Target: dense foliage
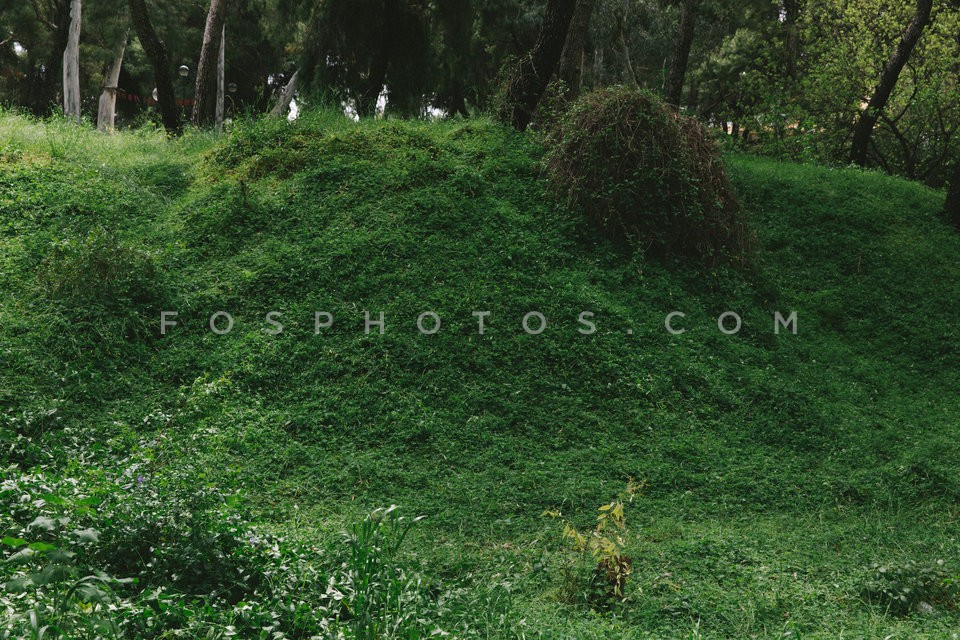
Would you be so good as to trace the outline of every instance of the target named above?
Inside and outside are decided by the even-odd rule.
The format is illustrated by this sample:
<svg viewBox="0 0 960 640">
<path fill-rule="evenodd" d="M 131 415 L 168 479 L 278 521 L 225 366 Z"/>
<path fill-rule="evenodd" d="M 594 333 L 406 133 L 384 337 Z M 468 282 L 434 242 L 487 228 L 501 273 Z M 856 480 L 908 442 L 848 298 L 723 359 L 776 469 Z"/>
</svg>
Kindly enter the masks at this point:
<svg viewBox="0 0 960 640">
<path fill-rule="evenodd" d="M 307 112 L 296 121 L 242 121 L 224 138 L 191 130 L 175 141 L 148 129 L 108 136 L 65 122 L 0 116 L 0 583 L 0 633 L 12 638 L 423 637 L 437 630 L 462 638 L 834 637 L 948 637 L 957 627 L 957 399 L 960 339 L 954 316 L 960 297 L 956 233 L 938 219 L 942 197 L 925 186 L 864 171 L 793 165 L 733 153 L 725 159 L 731 183 L 759 243 L 748 270 L 649 260 L 608 241 L 543 192 L 543 151 L 534 139 L 483 119 L 450 122 L 352 121 L 335 112 Z M 773 311 L 798 311 L 799 333 L 773 333 Z M 220 309 L 235 315 L 233 331 L 220 337 L 209 330 L 209 316 Z M 438 334 L 420 335 L 416 316 L 431 308 L 443 319 Z M 742 314 L 740 333 L 720 334 L 716 317 L 728 309 Z M 631 475 L 647 487 L 620 510 L 616 498 Z M 541 310 L 549 324 L 540 336 L 522 331 L 522 317 Z M 363 310 L 385 312 L 386 332 L 365 334 Z M 684 310 L 682 336 L 665 333 L 664 314 Z M 179 311 L 177 326 L 159 335 L 159 307 Z M 596 311 L 596 334 L 578 334 L 582 310 Z M 279 310 L 285 332 L 270 336 L 264 315 Z M 336 322 L 315 335 L 315 311 L 330 311 Z M 607 582 L 595 571 L 603 559 L 623 569 Z M 491 310 L 482 336 L 470 311 Z M 614 512 L 602 528 L 596 521 L 600 504 Z M 542 513 L 560 511 L 569 530 Z"/>
<path fill-rule="evenodd" d="M 585 18 L 575 21 L 567 42 L 578 44 L 557 73 L 589 90 L 623 83 L 662 93 L 667 73 L 680 80 L 682 109 L 762 153 L 841 164 L 848 162 L 852 128 L 873 94 L 886 63 L 911 17 L 915 3 L 898 0 L 709 0 L 681 3 L 664 0 L 580 0 Z M 328 103 L 356 115 L 469 116 L 493 111 L 508 70 L 535 46 L 546 0 L 444 0 L 436 3 L 417 0 L 238 0 L 228 6 L 226 22 L 226 82 L 234 88 L 226 100 L 227 116 L 268 111 L 294 72 L 299 70 L 298 103 Z M 960 152 L 957 131 L 960 120 L 958 73 L 960 10 L 955 0 L 934 0 L 932 14 L 877 120 L 865 163 L 888 172 L 942 187 Z M 0 0 L 0 103 L 17 106 L 45 115 L 61 104 L 61 68 L 69 21 L 70 0 Z M 124 125 L 158 117 L 148 103 L 157 81 L 143 46 L 133 37 L 125 0 L 92 3 L 84 9 L 80 64 L 84 112 L 92 117 L 118 44 L 129 41 L 119 80 L 119 121 Z M 177 2 L 147 3 L 157 32 L 166 46 L 170 73 L 184 65 L 188 77 L 175 79 L 174 91 L 186 114 L 192 97 L 207 3 Z M 686 23 L 691 50 L 682 70 L 672 70 L 682 5 L 693 10 Z"/>
</svg>

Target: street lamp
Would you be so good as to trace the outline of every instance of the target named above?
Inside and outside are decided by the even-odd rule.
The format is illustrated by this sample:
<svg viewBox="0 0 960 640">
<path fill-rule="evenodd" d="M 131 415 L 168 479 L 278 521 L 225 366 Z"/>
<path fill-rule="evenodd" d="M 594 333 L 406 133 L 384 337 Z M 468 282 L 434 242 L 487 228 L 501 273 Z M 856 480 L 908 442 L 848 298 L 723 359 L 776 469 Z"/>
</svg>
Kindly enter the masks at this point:
<svg viewBox="0 0 960 640">
<path fill-rule="evenodd" d="M 185 108 L 187 104 L 186 91 L 187 79 L 189 75 L 190 71 L 189 67 L 185 64 L 178 67 L 178 74 L 181 80 L 181 84 L 184 88 L 183 92 L 184 96 L 180 101 L 180 105 Z"/>
</svg>

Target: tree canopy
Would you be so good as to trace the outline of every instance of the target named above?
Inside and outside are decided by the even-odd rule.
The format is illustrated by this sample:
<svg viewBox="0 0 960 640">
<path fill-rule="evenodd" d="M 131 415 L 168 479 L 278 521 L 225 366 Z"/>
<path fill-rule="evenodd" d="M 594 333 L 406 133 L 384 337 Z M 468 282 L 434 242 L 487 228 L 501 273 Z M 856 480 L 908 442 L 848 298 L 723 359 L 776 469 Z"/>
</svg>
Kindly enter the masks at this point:
<svg viewBox="0 0 960 640">
<path fill-rule="evenodd" d="M 663 94 L 677 108 L 746 141 L 791 157 L 844 163 L 854 154 L 856 162 L 939 186 L 947 181 L 958 153 L 957 129 L 960 124 L 960 11 L 955 0 L 779 0 L 686 0 L 581 0 L 565 37 L 572 55 L 551 64 L 550 80 L 578 84 L 569 95 L 615 84 L 635 84 Z M 224 25 L 227 116 L 270 112 L 295 72 L 298 104 L 331 103 L 356 116 L 461 117 L 501 111 L 512 71 L 536 54 L 551 3 L 541 0 L 349 0 L 232 0 L 213 4 Z M 213 112 L 196 74 L 217 65 L 200 63 L 209 3 L 140 0 L 165 51 L 165 62 L 150 60 L 157 43 L 142 42 L 125 0 L 107 0 L 83 6 L 79 56 L 81 113 L 92 118 L 121 39 L 129 37 L 117 85 L 117 126 L 174 116 L 153 104 L 154 88 L 166 95 L 157 65 L 165 65 L 173 92 L 180 119 L 207 124 Z M 62 64 L 70 27 L 71 0 L 0 0 L 0 101 L 42 116 L 63 108 Z M 909 48 L 903 40 L 919 17 Z"/>
</svg>

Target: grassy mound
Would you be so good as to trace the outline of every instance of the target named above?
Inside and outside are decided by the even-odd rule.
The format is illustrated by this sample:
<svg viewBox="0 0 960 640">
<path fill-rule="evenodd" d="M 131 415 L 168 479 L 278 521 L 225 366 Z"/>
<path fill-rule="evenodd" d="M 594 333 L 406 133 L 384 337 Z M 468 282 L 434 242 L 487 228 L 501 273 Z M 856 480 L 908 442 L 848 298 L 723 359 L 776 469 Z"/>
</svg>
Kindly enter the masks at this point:
<svg viewBox="0 0 960 640">
<path fill-rule="evenodd" d="M 59 124 L 0 117 L 0 532 L 8 541 L 60 545 L 74 552 L 74 580 L 97 568 L 143 582 L 111 586 L 131 638 L 269 628 L 297 638 L 339 630 L 356 638 L 360 619 L 378 619 L 377 610 L 413 638 L 439 628 L 461 638 L 766 637 L 788 630 L 804 637 L 946 636 L 959 623 L 954 601 L 935 589 L 934 616 L 884 614 L 893 591 L 876 566 L 896 567 L 897 587 L 958 574 L 960 337 L 953 314 L 960 300 L 959 238 L 937 218 L 941 194 L 881 175 L 732 156 L 726 162 L 746 219 L 759 236 L 751 271 L 653 261 L 585 230 L 578 218 L 543 195 L 541 149 L 528 138 L 490 123 L 352 122 L 333 114 L 309 113 L 296 122 L 247 123 L 219 141 L 200 137 L 168 142 L 147 134 L 108 137 Z M 556 521 L 540 514 L 557 509 L 580 532 L 590 528 L 632 475 L 648 488 L 626 507 L 622 552 L 633 560 L 624 601 L 592 613 Z M 366 554 L 399 536 L 379 515 L 352 525 L 377 506 L 426 517 L 389 558 Z M 23 613 L 49 586 L 29 586 L 29 596 L 0 592 L 0 616 Z M 798 312 L 798 335 L 773 332 L 773 312 Z M 434 311 L 442 320 L 440 331 L 422 335 L 415 324 L 422 311 Z M 735 310 L 742 330 L 727 336 L 717 329 L 717 316 Z M 227 310 L 236 321 L 227 335 L 209 329 L 210 316 Z M 177 325 L 159 336 L 157 305 L 178 312 Z M 364 333 L 364 312 L 384 313 L 386 331 Z M 543 313 L 548 327 L 537 336 L 523 330 L 530 311 Z M 372 618 L 348 617 L 342 607 L 373 602 Z M 593 311 L 597 332 L 583 336 L 578 314 Z M 675 336 L 663 329 L 671 310 L 685 312 Z M 315 311 L 333 314 L 333 325 L 315 332 Z M 271 336 L 265 316 L 271 310 L 285 331 Z M 365 600 L 364 584 L 395 600 Z M 473 311 L 491 311 L 481 336 Z M 20 565 L 3 563 L 5 581 Z"/>
<path fill-rule="evenodd" d="M 678 116 L 653 95 L 631 87 L 616 87 L 592 92 L 577 100 L 560 118 L 553 132 L 547 166 L 552 187 L 615 237 L 624 238 L 655 254 L 694 256 L 712 261 L 721 258 L 740 258 L 747 249 L 748 237 L 742 214 L 731 189 L 717 151 L 706 129 L 695 119 Z"/>
</svg>

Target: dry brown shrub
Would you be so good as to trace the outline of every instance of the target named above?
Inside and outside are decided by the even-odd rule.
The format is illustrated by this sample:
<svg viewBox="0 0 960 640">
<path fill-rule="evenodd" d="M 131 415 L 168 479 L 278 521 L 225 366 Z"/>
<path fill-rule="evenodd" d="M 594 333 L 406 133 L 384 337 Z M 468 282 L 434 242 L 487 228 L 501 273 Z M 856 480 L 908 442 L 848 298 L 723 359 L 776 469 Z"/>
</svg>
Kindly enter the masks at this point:
<svg viewBox="0 0 960 640">
<path fill-rule="evenodd" d="M 614 237 L 627 240 L 645 251 L 664 256 L 693 256 L 709 262 L 743 259 L 750 243 L 742 213 L 732 191 L 717 150 L 706 128 L 694 119 L 677 115 L 652 95 L 634 88 L 615 87 L 592 92 L 579 99 L 561 116 L 548 134 L 547 174 L 551 188 Z"/>
</svg>

